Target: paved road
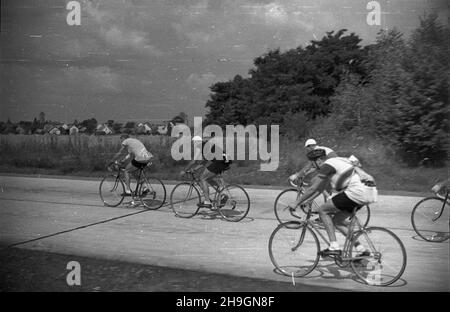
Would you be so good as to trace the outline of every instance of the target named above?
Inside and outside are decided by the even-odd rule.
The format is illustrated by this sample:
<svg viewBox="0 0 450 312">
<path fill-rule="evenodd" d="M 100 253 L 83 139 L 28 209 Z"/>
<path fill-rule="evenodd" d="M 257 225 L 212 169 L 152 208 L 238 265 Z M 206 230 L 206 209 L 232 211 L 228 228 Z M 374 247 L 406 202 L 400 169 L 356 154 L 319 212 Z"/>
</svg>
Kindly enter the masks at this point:
<svg viewBox="0 0 450 312">
<path fill-rule="evenodd" d="M 98 181 L 28 177 L 0 176 L 0 243 L 5 246 L 61 232 L 63 233 L 19 245 L 18 247 L 66 254 L 118 260 L 163 266 L 290 282 L 290 278 L 276 274 L 268 255 L 267 245 L 270 234 L 277 224 L 272 209 L 274 200 L 280 190 L 247 188 L 252 202 L 251 211 L 246 219 L 238 223 L 234 223 L 197 216 L 191 219 L 176 218 L 168 206 L 156 211 L 143 211 L 138 208 L 128 208 L 124 206 L 113 208 L 103 207 L 98 195 Z M 403 277 L 392 286 L 383 288 L 367 286 L 355 281 L 351 271 L 339 268 L 330 261 L 322 261 L 316 270 L 305 278 L 296 278 L 295 283 L 361 291 L 450 291 L 449 243 L 428 243 L 416 238 L 410 224 L 410 213 L 413 206 L 421 197 L 391 196 L 380 196 L 378 204 L 372 207 L 371 224 L 387 227 L 399 236 L 407 249 L 408 263 Z M 168 184 L 169 193 L 173 186 Z"/>
</svg>

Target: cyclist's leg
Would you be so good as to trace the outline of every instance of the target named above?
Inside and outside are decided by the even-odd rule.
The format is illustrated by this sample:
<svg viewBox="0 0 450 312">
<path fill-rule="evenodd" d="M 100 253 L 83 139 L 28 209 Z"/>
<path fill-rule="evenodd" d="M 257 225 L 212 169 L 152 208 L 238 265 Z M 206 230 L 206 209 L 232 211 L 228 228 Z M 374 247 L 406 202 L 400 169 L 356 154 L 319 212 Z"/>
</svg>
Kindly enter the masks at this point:
<svg viewBox="0 0 450 312">
<path fill-rule="evenodd" d="M 329 250 L 340 250 L 339 244 L 337 242 L 333 220 L 329 214 L 339 212 L 338 208 L 334 205 L 333 201 L 327 201 L 319 207 L 319 215 L 323 223 L 327 233 L 330 240 L 330 245 Z"/>
<path fill-rule="evenodd" d="M 209 185 L 208 180 L 209 180 L 215 176 L 216 174 L 210 171 L 206 168 L 205 168 L 200 177 L 200 179 L 199 183 L 202 190 L 204 194 L 205 198 L 205 204 L 211 204 L 210 196 L 209 191 Z"/>
<path fill-rule="evenodd" d="M 333 220 L 334 224 L 337 230 L 340 232 L 345 236 L 347 236 L 348 232 L 348 218 L 353 214 L 345 210 L 340 210 L 334 215 Z"/>
<path fill-rule="evenodd" d="M 130 177 L 130 172 L 132 172 L 137 169 L 137 168 L 133 166 L 132 162 L 128 162 L 124 169 L 125 190 L 125 192 L 131 194 Z"/>
</svg>

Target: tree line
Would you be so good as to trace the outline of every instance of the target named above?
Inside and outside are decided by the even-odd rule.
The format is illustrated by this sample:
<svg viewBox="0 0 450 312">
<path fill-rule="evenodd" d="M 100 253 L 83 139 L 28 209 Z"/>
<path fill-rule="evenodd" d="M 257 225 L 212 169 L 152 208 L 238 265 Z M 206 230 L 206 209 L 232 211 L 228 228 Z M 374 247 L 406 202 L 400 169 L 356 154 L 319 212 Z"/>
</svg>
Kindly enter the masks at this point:
<svg viewBox="0 0 450 312">
<path fill-rule="evenodd" d="M 420 18 L 420 24 L 406 40 L 398 30 L 380 31 L 375 43 L 362 47 L 360 38 L 354 33 L 348 34 L 346 29 L 328 32 L 321 40 L 311 41 L 307 47 L 299 47 L 282 52 L 278 48 L 254 59 L 254 67 L 249 72 L 248 78 L 237 75 L 229 81 L 215 83 L 210 88 L 211 92 L 206 105 L 208 111 L 205 123 L 223 125 L 280 124 L 280 133 L 286 136 L 304 137 L 311 126 L 318 122 L 332 124 L 336 135 L 357 132 L 380 138 L 395 147 L 403 159 L 411 165 L 419 165 L 427 158 L 433 165 L 440 166 L 445 164 L 449 154 L 448 132 L 449 128 L 448 81 L 449 29 L 438 22 L 436 15 L 426 15 Z"/>
</svg>

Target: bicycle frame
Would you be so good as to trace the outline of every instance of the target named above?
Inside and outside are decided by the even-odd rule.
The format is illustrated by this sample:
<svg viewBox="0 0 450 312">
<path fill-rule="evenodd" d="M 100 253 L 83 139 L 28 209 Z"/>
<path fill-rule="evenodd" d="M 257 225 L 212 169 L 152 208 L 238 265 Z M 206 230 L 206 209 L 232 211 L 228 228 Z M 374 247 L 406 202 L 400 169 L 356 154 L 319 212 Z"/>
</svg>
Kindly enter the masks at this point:
<svg viewBox="0 0 450 312">
<path fill-rule="evenodd" d="M 139 171 L 138 175 L 136 179 L 136 186 L 134 192 L 131 193 L 133 194 L 137 194 L 138 192 L 139 187 L 142 182 L 141 180 L 145 169 L 146 168 L 151 165 L 150 161 L 145 167 L 139 168 L 134 169 L 131 173 L 134 175 L 137 171 Z M 121 173 L 125 171 L 125 168 L 119 166 L 117 170 L 115 170 L 116 172 L 115 183 L 111 191 L 115 191 L 119 184 L 119 180 L 123 183 L 125 182 L 123 177 L 122 177 Z"/>
<path fill-rule="evenodd" d="M 448 205 L 450 206 L 449 196 L 449 192 L 446 192 L 446 194 L 444 198 L 443 197 L 444 201 L 442 207 L 440 210 L 440 211 L 437 217 L 431 220 L 433 221 L 433 222 L 439 219 L 442 215 L 446 205 Z M 438 195 L 437 196 L 438 198 L 442 198 Z"/>
<path fill-rule="evenodd" d="M 190 177 L 190 186 L 195 188 L 200 191 L 200 195 L 204 196 L 203 191 L 200 185 L 200 180 L 198 177 L 196 172 L 186 172 Z M 219 193 L 225 186 L 225 182 L 222 177 L 221 175 L 215 175 L 217 176 L 213 177 L 216 181 L 218 186 L 210 184 L 210 185 L 214 190 L 216 192 L 211 195 L 219 194 Z M 190 197 L 192 191 L 191 187 L 187 197 Z"/>
<path fill-rule="evenodd" d="M 365 257 L 349 257 L 352 240 L 353 235 L 355 232 L 355 225 L 360 230 L 364 230 L 356 215 L 356 209 L 354 209 L 351 218 L 350 224 L 347 226 L 348 232 L 345 239 L 343 251 L 343 255 L 347 256 L 338 256 L 339 260 L 344 261 L 363 259 Z M 305 221 L 300 221 L 307 226 L 303 229 L 298 244 L 291 249 L 293 251 L 299 247 L 303 242 L 304 236 L 306 231 L 306 227 L 310 227 L 323 241 L 327 245 L 331 244 L 322 232 L 321 232 L 319 227 L 310 220 L 311 213 L 312 215 L 311 209 L 308 209 L 307 214 Z M 375 249 L 373 245 L 369 246 L 373 250 Z M 370 240 L 368 240 L 371 244 Z"/>
</svg>

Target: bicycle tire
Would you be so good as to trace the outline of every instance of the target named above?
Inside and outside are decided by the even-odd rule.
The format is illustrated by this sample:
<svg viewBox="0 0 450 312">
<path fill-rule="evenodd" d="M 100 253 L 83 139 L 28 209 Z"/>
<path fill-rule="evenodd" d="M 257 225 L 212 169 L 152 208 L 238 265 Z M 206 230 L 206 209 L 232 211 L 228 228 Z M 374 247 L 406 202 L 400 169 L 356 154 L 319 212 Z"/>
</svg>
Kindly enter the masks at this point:
<svg viewBox="0 0 450 312">
<path fill-rule="evenodd" d="M 99 194 L 102 201 L 106 206 L 111 207 L 117 207 L 123 202 L 124 198 L 123 193 L 125 192 L 125 188 L 124 184 L 122 180 L 116 176 L 111 174 L 104 177 L 101 181 L 99 187 Z"/>
<path fill-rule="evenodd" d="M 215 196 L 215 201 L 217 209 L 220 215 L 226 220 L 232 222 L 238 222 L 245 218 L 249 212 L 250 206 L 250 201 L 249 196 L 245 189 L 239 185 L 235 184 L 230 184 L 221 189 Z"/>
<path fill-rule="evenodd" d="M 287 276 L 298 277 L 304 277 L 315 269 L 320 259 L 320 245 L 316 234 L 305 223 L 296 221 L 291 221 L 285 223 L 279 224 L 272 233 L 269 239 L 268 247 L 269 251 L 269 255 L 272 263 L 280 273 Z M 301 244 L 297 246 L 302 234 L 303 239 Z M 302 247 L 301 252 L 299 251 L 299 247 Z M 296 245 L 297 249 L 293 250 Z"/>
<path fill-rule="evenodd" d="M 274 212 L 277 219 L 280 224 L 292 221 L 304 221 L 306 217 L 306 209 L 302 208 L 295 211 L 296 215 L 293 215 L 291 211 L 287 207 L 294 202 L 298 198 L 299 194 L 298 190 L 294 188 L 290 188 L 282 191 L 276 198 L 274 204 Z"/>
<path fill-rule="evenodd" d="M 358 254 L 356 247 L 356 242 L 363 244 L 367 251 L 370 251 L 370 255 L 365 256 L 360 259 L 352 260 L 350 264 L 357 277 L 367 284 L 375 286 L 387 286 L 396 282 L 402 275 L 406 267 L 407 261 L 407 256 L 405 248 L 402 242 L 394 233 L 387 229 L 380 227 L 369 227 L 355 233 L 350 249 L 350 254 L 352 258 L 356 258 Z"/>
<path fill-rule="evenodd" d="M 171 207 L 174 212 L 176 216 L 183 218 L 190 218 L 196 215 L 200 208 L 201 198 L 199 190 L 195 186 L 188 182 L 183 182 L 176 185 L 173 189 L 170 195 L 170 201 Z"/>
<path fill-rule="evenodd" d="M 370 206 L 368 205 L 366 205 L 357 211 L 358 219 L 360 222 L 362 227 L 365 228 L 368 226 L 370 220 L 371 214 Z"/>
<path fill-rule="evenodd" d="M 141 180 L 138 192 L 140 201 L 145 208 L 150 210 L 154 210 L 158 209 L 163 206 L 166 200 L 166 189 L 164 183 L 160 179 L 153 177 L 149 177 L 144 175 Z"/>
<path fill-rule="evenodd" d="M 428 197 L 419 201 L 414 207 L 411 214 L 411 222 L 414 230 L 418 235 L 420 237 L 426 241 L 431 242 L 442 242 L 447 240 L 450 238 L 449 223 L 449 203 L 443 199 L 438 197 Z"/>
</svg>

